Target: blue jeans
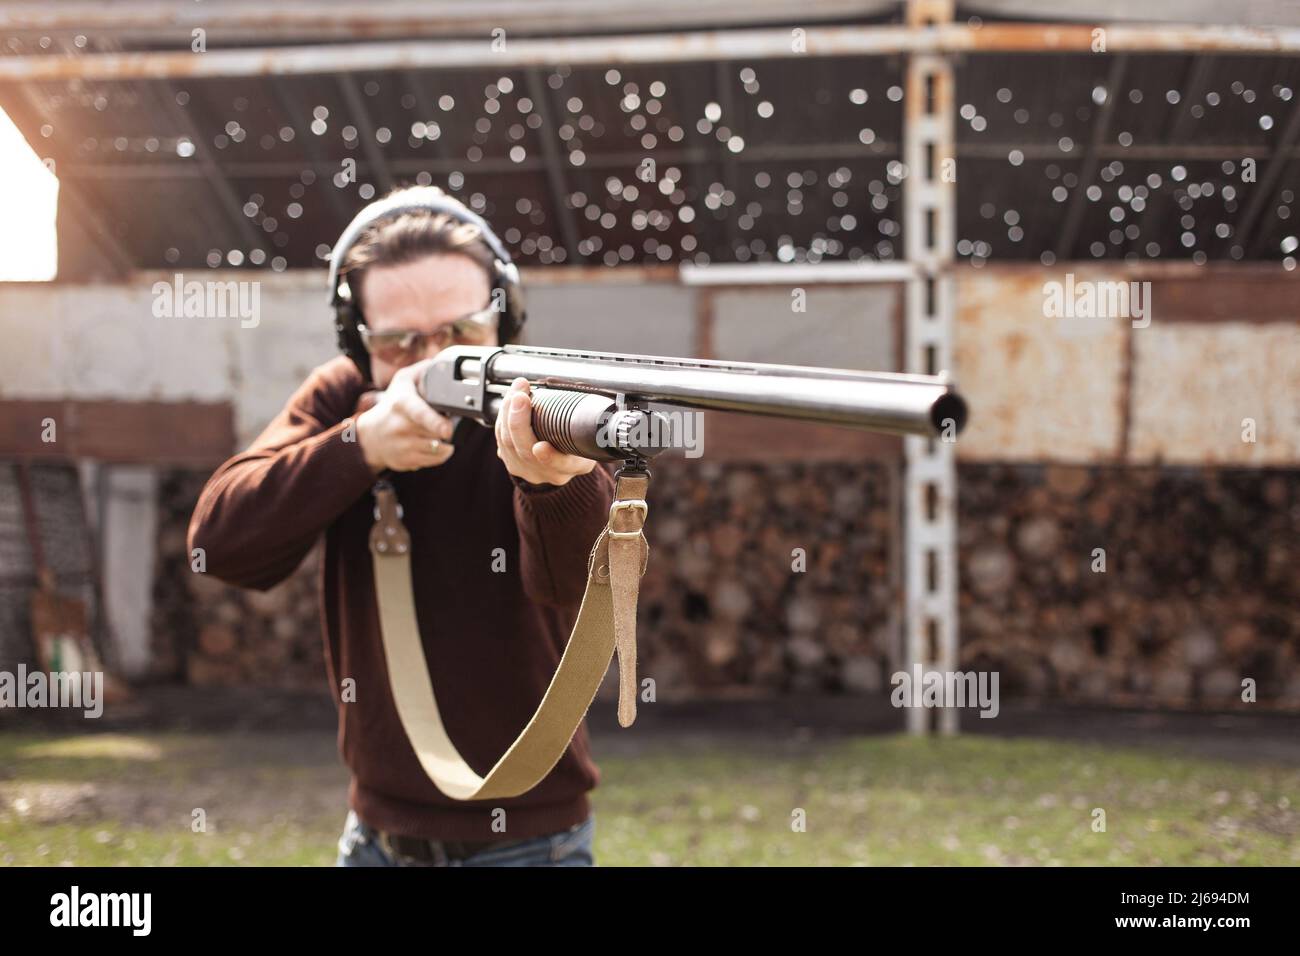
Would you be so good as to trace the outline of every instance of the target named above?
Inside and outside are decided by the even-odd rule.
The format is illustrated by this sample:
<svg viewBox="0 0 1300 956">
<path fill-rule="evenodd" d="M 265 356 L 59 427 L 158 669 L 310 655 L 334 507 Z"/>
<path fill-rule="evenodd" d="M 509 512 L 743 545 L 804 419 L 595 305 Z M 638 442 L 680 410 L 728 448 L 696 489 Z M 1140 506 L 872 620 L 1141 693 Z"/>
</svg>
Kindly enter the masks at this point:
<svg viewBox="0 0 1300 956">
<path fill-rule="evenodd" d="M 505 866 L 510 867 L 545 866 L 593 866 L 592 840 L 594 832 L 594 813 L 585 821 L 569 829 L 510 843 L 502 847 L 485 849 L 463 860 L 449 859 L 442 865 L 473 867 Z M 362 867 L 416 865 L 436 865 L 432 864 L 410 864 L 390 856 L 380 844 L 375 830 L 360 820 L 354 811 L 349 811 L 338 847 L 340 851 L 335 866 Z"/>
</svg>

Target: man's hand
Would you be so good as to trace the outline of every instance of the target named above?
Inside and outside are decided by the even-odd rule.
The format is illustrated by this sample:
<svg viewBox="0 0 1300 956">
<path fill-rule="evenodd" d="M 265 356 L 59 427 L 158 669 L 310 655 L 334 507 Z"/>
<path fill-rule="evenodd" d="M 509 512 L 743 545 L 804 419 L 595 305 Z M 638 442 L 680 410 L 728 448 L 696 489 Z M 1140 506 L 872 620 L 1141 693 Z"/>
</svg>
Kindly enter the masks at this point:
<svg viewBox="0 0 1300 956">
<path fill-rule="evenodd" d="M 498 454 L 511 474 L 533 484 L 563 485 L 577 475 L 589 473 L 595 466 L 595 460 L 560 452 L 548 442 L 538 440 L 531 426 L 532 410 L 527 379 L 516 378 L 504 396 L 495 426 Z"/>
<path fill-rule="evenodd" d="M 411 471 L 443 464 L 453 455 L 454 447 L 450 442 L 454 428 L 452 421 L 431 408 L 418 393 L 416 382 L 430 363 L 423 361 L 399 370 L 374 406 L 363 412 L 356 420 L 357 437 L 367 463 L 376 475 L 385 469 L 397 471 Z"/>
</svg>

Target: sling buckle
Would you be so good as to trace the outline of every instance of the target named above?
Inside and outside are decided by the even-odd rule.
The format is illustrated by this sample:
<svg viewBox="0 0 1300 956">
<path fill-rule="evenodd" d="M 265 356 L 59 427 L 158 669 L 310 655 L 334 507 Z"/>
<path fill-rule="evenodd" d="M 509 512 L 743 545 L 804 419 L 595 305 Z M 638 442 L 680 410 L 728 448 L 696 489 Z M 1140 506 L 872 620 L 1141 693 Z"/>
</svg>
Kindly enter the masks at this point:
<svg viewBox="0 0 1300 956">
<path fill-rule="evenodd" d="M 634 538 L 640 536 L 642 532 L 642 528 L 648 514 L 648 503 L 643 499 L 616 499 L 612 504 L 610 510 L 609 532 L 610 536 L 620 538 Z M 620 513 L 636 511 L 639 516 L 635 521 L 635 527 L 631 530 L 615 530 L 614 525 Z"/>
</svg>

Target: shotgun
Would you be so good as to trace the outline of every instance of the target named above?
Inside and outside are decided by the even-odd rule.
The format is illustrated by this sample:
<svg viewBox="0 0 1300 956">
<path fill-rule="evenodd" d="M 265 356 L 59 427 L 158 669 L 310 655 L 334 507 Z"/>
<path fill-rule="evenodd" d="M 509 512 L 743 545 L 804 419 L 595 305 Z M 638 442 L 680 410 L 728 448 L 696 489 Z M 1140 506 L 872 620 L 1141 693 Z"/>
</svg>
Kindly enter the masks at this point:
<svg viewBox="0 0 1300 956">
<path fill-rule="evenodd" d="M 424 400 L 442 414 L 474 420 L 489 426 L 495 423 L 502 396 L 515 378 L 526 378 L 531 385 L 534 433 L 563 452 L 598 460 L 639 464 L 673 446 L 672 423 L 655 405 L 742 413 L 840 425 L 879 432 L 954 439 L 967 422 L 967 405 L 947 375 L 918 375 L 634 355 L 513 345 L 497 346 L 452 346 L 436 354 L 419 385 Z"/>
<path fill-rule="evenodd" d="M 509 383 L 520 377 L 530 382 L 534 434 L 562 451 L 602 461 L 620 461 L 607 523 L 596 539 L 587 560 L 587 585 L 556 673 L 531 719 L 485 777 L 469 766 L 448 736 L 432 689 L 412 594 L 410 541 L 392 485 L 378 484 L 371 544 L 382 635 L 393 697 L 407 735 L 424 770 L 440 791 L 457 800 L 498 798 L 528 792 L 551 770 L 572 740 L 615 654 L 618 660 L 618 721 L 627 728 L 636 716 L 636 618 L 640 578 L 647 566 L 649 547 L 644 535 L 650 472 L 646 461 L 673 444 L 668 421 L 653 403 L 836 424 L 884 432 L 947 438 L 960 432 L 967 418 L 966 404 L 947 377 L 670 358 L 508 345 L 448 347 L 435 355 L 418 384 L 423 399 L 442 414 L 493 426 Z"/>
</svg>

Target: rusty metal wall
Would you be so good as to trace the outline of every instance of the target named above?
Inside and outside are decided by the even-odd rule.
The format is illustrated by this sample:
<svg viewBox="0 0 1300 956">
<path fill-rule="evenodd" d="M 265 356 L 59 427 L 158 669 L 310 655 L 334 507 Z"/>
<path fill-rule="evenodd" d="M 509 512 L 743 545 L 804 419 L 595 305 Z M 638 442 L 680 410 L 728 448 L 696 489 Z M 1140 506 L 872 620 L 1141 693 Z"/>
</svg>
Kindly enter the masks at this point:
<svg viewBox="0 0 1300 956">
<path fill-rule="evenodd" d="M 1287 467 L 1300 463 L 1300 325 L 1294 305 L 1300 298 L 1300 282 L 1282 269 L 1244 281 L 1231 269 L 1170 271 L 1064 265 L 1055 267 L 1010 267 L 958 270 L 957 374 L 974 412 L 959 442 L 958 453 L 964 461 L 1152 464 Z M 1049 315 L 1050 283 L 1078 289 L 1084 284 L 1148 282 L 1149 314 L 1095 318 Z"/>
<path fill-rule="evenodd" d="M 1043 314 L 1043 286 L 1052 276 L 1047 269 L 1031 268 L 1023 270 L 959 270 L 957 286 L 956 375 L 972 409 L 971 420 L 958 442 L 958 454 L 963 460 L 1052 461 L 1079 463 L 1112 459 L 1119 453 L 1123 423 L 1123 392 L 1126 334 L 1121 326 L 1068 328 Z"/>
<path fill-rule="evenodd" d="M 1134 390 L 1131 398 L 1132 430 L 1128 460 L 1138 462 L 1256 466 L 1293 465 L 1300 460 L 1300 330 L 1295 322 L 1262 324 L 1227 322 L 1211 324 L 1169 323 L 1134 332 Z"/>
</svg>

